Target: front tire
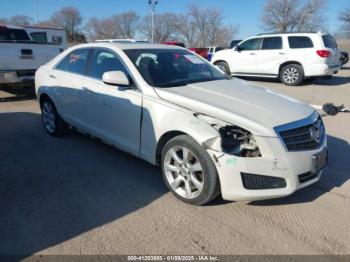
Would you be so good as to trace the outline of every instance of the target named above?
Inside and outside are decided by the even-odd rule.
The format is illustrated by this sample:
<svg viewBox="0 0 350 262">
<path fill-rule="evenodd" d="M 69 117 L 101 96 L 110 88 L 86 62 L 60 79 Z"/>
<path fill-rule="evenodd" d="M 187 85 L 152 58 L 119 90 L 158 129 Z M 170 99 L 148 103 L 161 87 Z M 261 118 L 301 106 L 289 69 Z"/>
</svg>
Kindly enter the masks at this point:
<svg viewBox="0 0 350 262">
<path fill-rule="evenodd" d="M 283 67 L 280 73 L 280 79 L 282 83 L 288 86 L 297 86 L 301 84 L 304 80 L 304 72 L 303 67 L 297 64 L 291 64 Z"/>
<path fill-rule="evenodd" d="M 230 75 L 230 70 L 228 64 L 225 62 L 218 62 L 214 64 L 223 72 L 227 75 Z"/>
<path fill-rule="evenodd" d="M 204 205 L 216 197 L 217 197 L 220 191 L 219 185 L 219 181 L 215 165 L 206 150 L 199 145 L 194 139 L 187 135 L 181 135 L 170 140 L 163 148 L 161 158 L 161 164 L 164 181 L 169 189 L 176 197 L 184 202 L 194 205 Z"/>
<path fill-rule="evenodd" d="M 45 98 L 42 102 L 41 105 L 41 109 L 42 121 L 45 131 L 50 135 L 56 137 L 60 137 L 64 135 L 66 133 L 67 127 L 66 123 L 64 121 L 59 115 L 53 103 L 49 98 Z"/>
</svg>

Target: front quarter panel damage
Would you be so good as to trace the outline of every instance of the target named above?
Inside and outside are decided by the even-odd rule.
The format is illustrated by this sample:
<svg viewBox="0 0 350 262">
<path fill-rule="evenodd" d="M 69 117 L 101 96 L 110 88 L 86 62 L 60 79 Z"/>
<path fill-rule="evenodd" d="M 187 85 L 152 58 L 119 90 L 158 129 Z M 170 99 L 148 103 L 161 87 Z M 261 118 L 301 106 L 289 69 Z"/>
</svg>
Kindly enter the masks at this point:
<svg viewBox="0 0 350 262">
<path fill-rule="evenodd" d="M 193 114 L 193 112 L 167 102 L 150 97 L 144 98 L 143 105 L 143 113 L 141 129 L 141 137 L 140 156 L 153 164 L 156 164 L 156 151 L 158 142 L 163 135 L 169 132 L 175 131 L 187 134 L 196 140 L 201 145 L 204 147 L 210 147 L 217 151 L 220 146 L 220 136 L 219 132 L 203 121 L 197 118 Z"/>
</svg>

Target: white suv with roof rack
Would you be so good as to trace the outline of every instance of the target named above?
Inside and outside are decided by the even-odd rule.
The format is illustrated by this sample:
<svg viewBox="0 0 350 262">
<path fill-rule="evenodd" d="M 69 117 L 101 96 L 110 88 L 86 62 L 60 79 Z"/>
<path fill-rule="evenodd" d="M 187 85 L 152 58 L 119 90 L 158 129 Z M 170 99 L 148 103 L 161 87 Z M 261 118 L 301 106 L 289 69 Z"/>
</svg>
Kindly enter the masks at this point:
<svg viewBox="0 0 350 262">
<path fill-rule="evenodd" d="M 319 32 L 317 33 L 290 33 L 264 34 L 248 38 L 240 43 L 235 47 L 231 49 L 216 52 L 212 59 L 212 63 L 216 65 L 228 75 L 275 78 L 279 78 L 284 84 L 293 86 L 301 84 L 306 78 L 310 78 L 331 76 L 340 70 L 340 53 L 335 38 L 329 34 Z"/>
</svg>

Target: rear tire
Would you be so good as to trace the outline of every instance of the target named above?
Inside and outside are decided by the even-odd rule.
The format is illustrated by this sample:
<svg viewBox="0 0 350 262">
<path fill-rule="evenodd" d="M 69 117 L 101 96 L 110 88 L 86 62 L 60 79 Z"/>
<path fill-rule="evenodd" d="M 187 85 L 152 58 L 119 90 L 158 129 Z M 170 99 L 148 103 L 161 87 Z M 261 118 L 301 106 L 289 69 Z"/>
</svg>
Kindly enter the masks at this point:
<svg viewBox="0 0 350 262">
<path fill-rule="evenodd" d="M 228 64 L 225 62 L 218 62 L 214 64 L 218 67 L 219 67 L 219 69 L 227 75 L 230 75 L 230 70 Z"/>
<path fill-rule="evenodd" d="M 297 86 L 301 84 L 304 80 L 304 72 L 303 67 L 297 64 L 291 64 L 284 66 L 281 70 L 280 75 L 280 79 L 282 83 L 288 86 Z"/>
<path fill-rule="evenodd" d="M 67 129 L 67 125 L 65 122 L 59 115 L 55 107 L 53 102 L 48 98 L 44 98 L 44 99 L 41 103 L 41 109 L 42 121 L 45 131 L 50 135 L 54 137 L 59 137 L 63 136 L 66 132 L 68 128 Z"/>
<path fill-rule="evenodd" d="M 217 197 L 220 192 L 219 181 L 216 168 L 211 158 L 206 150 L 197 143 L 194 139 L 187 135 L 180 135 L 170 140 L 163 148 L 161 156 L 161 165 L 163 176 L 165 183 L 169 189 L 176 197 L 184 202 L 194 205 L 203 205 Z"/>
</svg>

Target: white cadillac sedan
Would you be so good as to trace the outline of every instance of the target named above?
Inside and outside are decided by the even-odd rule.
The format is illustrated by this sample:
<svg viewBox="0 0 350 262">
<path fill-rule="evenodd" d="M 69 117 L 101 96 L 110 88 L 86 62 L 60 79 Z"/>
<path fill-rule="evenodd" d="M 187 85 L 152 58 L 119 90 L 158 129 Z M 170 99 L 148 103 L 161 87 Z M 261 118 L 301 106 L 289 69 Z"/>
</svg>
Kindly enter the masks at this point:
<svg viewBox="0 0 350 262">
<path fill-rule="evenodd" d="M 41 108 L 44 128 L 52 136 L 62 136 L 67 128 L 75 128 L 96 137 L 120 149 L 161 167 L 165 183 L 174 195 L 183 201 L 196 205 L 203 205 L 220 194 L 225 200 L 244 201 L 259 200 L 286 196 L 319 180 L 327 161 L 327 139 L 323 123 L 318 113 L 310 106 L 263 88 L 253 86 L 246 82 L 225 76 L 221 71 L 197 55 L 181 47 L 163 45 L 137 44 L 94 43 L 75 46 L 67 50 L 37 71 L 35 79 L 36 89 Z"/>
</svg>

